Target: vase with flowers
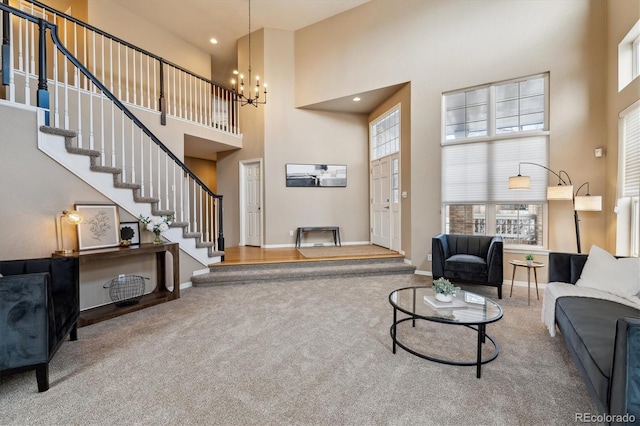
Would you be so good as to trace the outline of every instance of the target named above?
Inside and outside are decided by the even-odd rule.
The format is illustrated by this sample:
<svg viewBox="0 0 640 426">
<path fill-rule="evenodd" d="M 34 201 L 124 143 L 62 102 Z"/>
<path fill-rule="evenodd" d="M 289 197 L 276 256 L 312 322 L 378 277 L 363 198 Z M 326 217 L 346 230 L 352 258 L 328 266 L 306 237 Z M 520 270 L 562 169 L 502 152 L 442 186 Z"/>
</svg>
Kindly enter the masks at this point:
<svg viewBox="0 0 640 426">
<path fill-rule="evenodd" d="M 442 302 L 451 302 L 456 293 L 462 288 L 454 286 L 448 279 L 442 277 L 433 281 L 433 287 L 436 299 Z"/>
<path fill-rule="evenodd" d="M 144 229 L 148 231 L 153 232 L 155 237 L 153 243 L 156 244 L 161 244 L 163 241 L 161 237 L 161 233 L 169 229 L 172 222 L 172 216 L 151 217 L 151 218 L 140 215 L 139 218 L 140 222 L 144 224 Z"/>
</svg>

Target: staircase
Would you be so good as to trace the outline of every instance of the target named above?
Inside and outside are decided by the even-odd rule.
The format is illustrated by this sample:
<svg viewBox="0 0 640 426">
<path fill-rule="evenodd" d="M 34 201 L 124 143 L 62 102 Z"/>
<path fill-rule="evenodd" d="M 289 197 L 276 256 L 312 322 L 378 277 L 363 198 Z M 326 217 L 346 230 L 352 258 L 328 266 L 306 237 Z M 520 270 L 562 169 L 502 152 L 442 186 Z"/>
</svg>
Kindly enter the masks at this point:
<svg viewBox="0 0 640 426">
<path fill-rule="evenodd" d="M 4 96 L 9 102 L 31 106 L 36 105 L 40 108 L 39 119 L 38 148 L 133 216 L 172 216 L 174 220 L 169 230 L 162 234 L 165 239 L 179 243 L 182 250 L 204 265 L 220 262 L 224 253 L 224 240 L 222 223 L 222 196 L 214 193 L 196 176 L 182 162 L 131 110 L 145 106 L 151 113 L 159 107 L 161 125 L 165 125 L 167 116 L 198 119 L 193 124 L 240 139 L 233 98 L 228 91 L 163 60 L 35 1 L 28 2 L 20 0 L 18 9 L 0 2 L 0 12 L 6 19 L 0 20 L 3 37 L 1 69 Z M 132 103 L 125 106 L 120 96 Z M 167 75 L 171 75 L 172 81 L 162 79 Z"/>
<path fill-rule="evenodd" d="M 209 273 L 194 276 L 190 279 L 194 287 L 204 287 L 229 284 L 246 284 L 270 281 L 303 280 L 341 277 L 350 276 L 368 276 L 406 274 L 414 274 L 417 267 L 406 264 L 403 257 L 377 258 L 294 262 L 242 265 L 225 265 L 224 263 L 211 266 Z"/>
<path fill-rule="evenodd" d="M 39 137 L 39 148 L 77 175 L 99 173 L 103 176 L 88 176 L 85 180 L 102 193 L 120 201 L 118 205 L 134 215 L 138 212 L 144 216 L 167 216 L 176 217 L 176 212 L 172 210 L 162 210 L 158 208 L 160 199 L 143 196 L 141 192 L 141 184 L 122 182 L 123 169 L 100 165 L 101 152 L 95 150 L 79 148 L 73 142 L 77 135 L 72 131 L 44 126 L 40 126 L 40 132 L 51 137 Z M 220 262 L 224 252 L 215 250 L 214 243 L 201 240 L 203 236 L 201 232 L 189 232 L 189 223 L 173 221 L 169 227 L 173 229 L 168 232 L 175 237 L 169 241 L 175 241 L 181 238 L 180 248 L 205 265 Z M 70 155 L 64 155 L 60 148 L 60 138 L 64 138 L 64 150 Z M 88 157 L 89 161 L 89 172 L 86 172 L 86 161 L 81 157 L 73 157 L 74 155 Z M 85 166 L 79 166 L 78 160 L 83 161 Z M 130 198 L 126 195 L 130 192 Z M 73 170 L 77 168 L 77 172 Z"/>
</svg>

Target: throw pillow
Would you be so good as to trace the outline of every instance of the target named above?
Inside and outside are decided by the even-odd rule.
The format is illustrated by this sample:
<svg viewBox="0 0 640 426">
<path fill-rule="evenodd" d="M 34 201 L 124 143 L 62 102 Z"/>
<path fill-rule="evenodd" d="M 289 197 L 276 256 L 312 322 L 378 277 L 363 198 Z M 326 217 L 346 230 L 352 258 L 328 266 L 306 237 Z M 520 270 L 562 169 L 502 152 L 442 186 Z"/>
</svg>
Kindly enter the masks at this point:
<svg viewBox="0 0 640 426">
<path fill-rule="evenodd" d="M 576 286 L 587 287 L 596 289 L 617 295 L 624 298 L 630 299 L 637 296 L 640 291 L 640 258 L 622 258 L 618 259 L 606 251 L 594 245 L 591 248 L 580 277 L 576 283 Z"/>
</svg>

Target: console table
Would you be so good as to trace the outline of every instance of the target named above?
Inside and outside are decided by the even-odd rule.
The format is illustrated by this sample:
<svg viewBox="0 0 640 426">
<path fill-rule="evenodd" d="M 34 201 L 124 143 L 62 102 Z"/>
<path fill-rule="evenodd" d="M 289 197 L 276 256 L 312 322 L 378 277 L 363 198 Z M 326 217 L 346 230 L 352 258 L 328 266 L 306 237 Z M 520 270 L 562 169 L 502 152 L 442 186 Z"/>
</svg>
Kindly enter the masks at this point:
<svg viewBox="0 0 640 426">
<path fill-rule="evenodd" d="M 338 226 L 315 226 L 313 227 L 298 227 L 296 237 L 296 248 L 299 248 L 301 245 L 303 233 L 313 231 L 329 231 L 333 233 L 333 238 L 335 246 L 341 246 L 340 233 Z"/>
<path fill-rule="evenodd" d="M 96 261 L 126 257 L 152 254 L 156 254 L 156 271 L 157 283 L 155 288 L 150 294 L 145 294 L 137 304 L 119 307 L 114 304 L 110 304 L 81 311 L 77 326 L 82 327 L 119 316 L 148 307 L 176 299 L 180 297 L 179 268 L 179 243 L 165 242 L 161 244 L 151 243 L 125 247 L 118 247 L 77 252 L 70 254 L 56 254 L 52 256 L 71 257 L 78 257 L 80 265 L 91 263 Z M 166 287 L 166 252 L 172 254 L 173 288 L 172 292 Z"/>
</svg>

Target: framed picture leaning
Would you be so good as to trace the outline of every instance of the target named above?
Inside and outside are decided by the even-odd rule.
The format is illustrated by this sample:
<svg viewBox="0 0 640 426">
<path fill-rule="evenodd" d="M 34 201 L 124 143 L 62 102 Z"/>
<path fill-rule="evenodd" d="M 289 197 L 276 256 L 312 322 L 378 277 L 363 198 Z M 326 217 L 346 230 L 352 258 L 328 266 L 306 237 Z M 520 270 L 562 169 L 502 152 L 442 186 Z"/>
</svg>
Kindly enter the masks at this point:
<svg viewBox="0 0 640 426">
<path fill-rule="evenodd" d="M 75 210 L 83 217 L 83 221 L 78 226 L 78 244 L 79 250 L 105 248 L 118 246 L 120 241 L 120 232 L 118 210 L 116 205 L 112 204 L 75 204 Z"/>
</svg>

